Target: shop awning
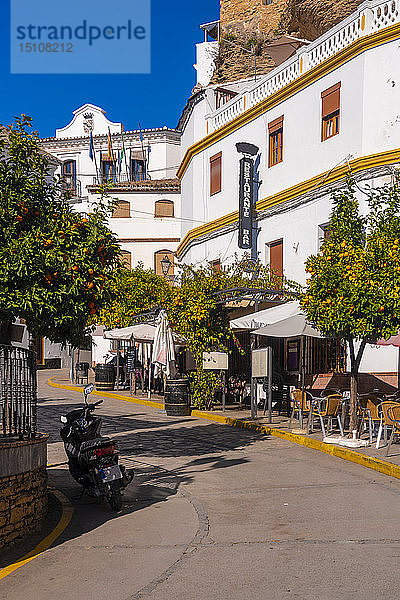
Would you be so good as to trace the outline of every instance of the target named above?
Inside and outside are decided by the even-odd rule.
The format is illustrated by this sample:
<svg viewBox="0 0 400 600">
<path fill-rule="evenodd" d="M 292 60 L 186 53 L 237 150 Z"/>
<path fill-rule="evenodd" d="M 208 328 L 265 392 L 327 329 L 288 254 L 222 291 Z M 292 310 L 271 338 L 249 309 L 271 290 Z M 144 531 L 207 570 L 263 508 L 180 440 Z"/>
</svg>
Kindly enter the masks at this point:
<svg viewBox="0 0 400 600">
<path fill-rule="evenodd" d="M 306 336 L 316 338 L 321 338 L 323 337 L 320 332 L 307 322 L 305 314 L 296 314 L 284 319 L 256 330 L 253 333 L 257 335 L 272 337 L 286 338 Z"/>
<path fill-rule="evenodd" d="M 110 330 L 104 332 L 104 338 L 107 339 L 117 341 L 125 341 L 141 343 L 152 343 L 154 340 L 156 330 L 156 326 L 148 324 L 139 324 L 130 327 Z M 184 338 L 177 334 L 173 333 L 173 338 L 175 346 L 183 346 L 186 342 Z"/>
<path fill-rule="evenodd" d="M 230 321 L 230 326 L 232 330 L 252 331 L 277 322 L 287 318 L 301 313 L 299 302 L 295 301 L 291 301 L 281 305 L 246 315 Z"/>
</svg>

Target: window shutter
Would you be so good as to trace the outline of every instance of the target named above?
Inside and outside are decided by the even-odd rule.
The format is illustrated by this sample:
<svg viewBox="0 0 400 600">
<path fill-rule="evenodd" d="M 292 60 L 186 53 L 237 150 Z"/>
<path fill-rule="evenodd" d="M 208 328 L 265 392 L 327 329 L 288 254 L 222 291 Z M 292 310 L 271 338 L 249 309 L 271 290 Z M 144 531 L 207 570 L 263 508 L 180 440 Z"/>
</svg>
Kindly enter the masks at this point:
<svg viewBox="0 0 400 600">
<path fill-rule="evenodd" d="M 113 211 L 112 218 L 130 218 L 130 203 L 127 201 L 123 200 L 119 200 Z"/>
<path fill-rule="evenodd" d="M 282 277 L 283 275 L 283 241 L 279 239 L 279 241 L 269 244 L 270 256 L 270 267 L 272 272 L 276 275 Z"/>
<path fill-rule="evenodd" d="M 126 268 L 131 269 L 132 265 L 132 256 L 130 252 L 128 251 L 122 250 L 121 253 L 122 262 Z"/>
<path fill-rule="evenodd" d="M 340 95 L 341 81 L 321 93 L 322 103 L 322 118 L 323 118 L 339 110 L 340 110 Z"/>
<path fill-rule="evenodd" d="M 174 204 L 172 201 L 166 200 L 160 200 L 155 202 L 155 218 L 170 217 L 174 217 Z"/>
<path fill-rule="evenodd" d="M 222 187 L 222 151 L 216 155 L 210 158 L 210 195 L 213 195 L 221 191 Z"/>
<path fill-rule="evenodd" d="M 273 121 L 268 124 L 268 129 L 270 134 L 275 132 L 283 127 L 284 117 L 283 115 Z"/>
</svg>

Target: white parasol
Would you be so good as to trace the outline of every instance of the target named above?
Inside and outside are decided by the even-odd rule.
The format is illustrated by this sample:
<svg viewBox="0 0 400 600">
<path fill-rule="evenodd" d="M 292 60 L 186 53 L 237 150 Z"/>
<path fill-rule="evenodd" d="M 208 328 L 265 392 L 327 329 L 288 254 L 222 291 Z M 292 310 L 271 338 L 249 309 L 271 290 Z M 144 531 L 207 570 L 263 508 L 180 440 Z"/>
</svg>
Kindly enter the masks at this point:
<svg viewBox="0 0 400 600">
<path fill-rule="evenodd" d="M 166 313 L 163 309 L 158 317 L 154 340 L 152 358 L 151 362 L 155 365 L 155 376 L 159 375 L 162 372 L 166 374 L 167 378 L 175 374 L 175 353 L 173 336 Z"/>
</svg>

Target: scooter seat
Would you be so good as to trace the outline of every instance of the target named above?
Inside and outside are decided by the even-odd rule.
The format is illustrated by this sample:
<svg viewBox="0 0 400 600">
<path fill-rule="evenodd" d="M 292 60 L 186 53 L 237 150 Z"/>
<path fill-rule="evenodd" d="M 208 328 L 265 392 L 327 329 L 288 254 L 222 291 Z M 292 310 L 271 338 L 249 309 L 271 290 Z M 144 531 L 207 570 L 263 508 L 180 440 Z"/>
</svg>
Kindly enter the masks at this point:
<svg viewBox="0 0 400 600">
<path fill-rule="evenodd" d="M 86 441 L 81 444 L 79 450 L 80 453 L 84 453 L 90 451 L 100 448 L 108 446 L 114 443 L 110 438 L 104 437 Z"/>
</svg>

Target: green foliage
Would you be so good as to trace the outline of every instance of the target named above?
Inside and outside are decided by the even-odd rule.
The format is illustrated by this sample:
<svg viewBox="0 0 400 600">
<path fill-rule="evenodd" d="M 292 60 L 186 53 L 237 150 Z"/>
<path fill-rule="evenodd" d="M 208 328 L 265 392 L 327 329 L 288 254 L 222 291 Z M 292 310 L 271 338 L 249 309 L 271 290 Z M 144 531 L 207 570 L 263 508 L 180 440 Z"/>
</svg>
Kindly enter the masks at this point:
<svg viewBox="0 0 400 600">
<path fill-rule="evenodd" d="M 307 284 L 307 290 L 302 301 L 302 305 L 310 319 L 325 335 L 343 338 L 360 340 L 388 337 L 396 333 L 400 326 L 400 219 L 399 215 L 400 203 L 400 191 L 398 186 L 385 186 L 371 192 L 369 203 L 371 213 L 366 217 L 362 217 L 359 212 L 354 186 L 350 183 L 348 189 L 334 196 L 334 207 L 330 224 L 330 237 L 323 245 L 320 253 L 309 258 L 306 264 L 306 269 L 310 274 Z"/>
<path fill-rule="evenodd" d="M 105 225 L 108 208 L 101 203 L 86 218 L 71 209 L 61 185 L 50 179 L 48 159 L 40 149 L 37 133 L 30 132 L 31 119 L 23 115 L 8 129 L 5 139 L 1 142 L 0 179 L 0 320 L 4 323 L 11 323 L 15 317 L 24 318 L 31 332 L 57 342 L 69 342 L 77 347 L 83 340 L 88 317 L 97 313 L 109 299 L 109 294 L 104 283 L 112 271 L 118 267 L 120 249 L 114 235 Z"/>
<path fill-rule="evenodd" d="M 221 381 L 218 373 L 210 371 L 206 371 L 200 368 L 196 371 L 194 371 L 189 374 L 191 394 L 191 401 L 192 407 L 199 409 L 208 409 L 211 407 L 215 393 L 221 387 Z"/>
<path fill-rule="evenodd" d="M 171 293 L 171 288 L 163 277 L 156 275 L 152 269 L 144 269 L 141 264 L 132 270 L 126 269 L 121 270 L 111 277 L 108 284 L 111 300 L 94 320 L 100 322 L 108 328 L 125 327 L 131 326 L 133 317 L 156 306 L 168 306 Z"/>
</svg>

